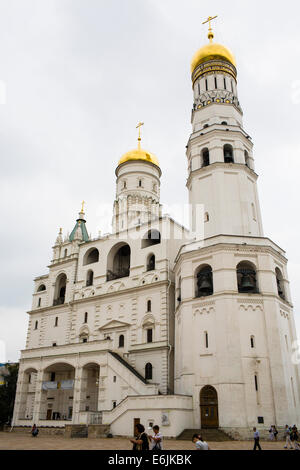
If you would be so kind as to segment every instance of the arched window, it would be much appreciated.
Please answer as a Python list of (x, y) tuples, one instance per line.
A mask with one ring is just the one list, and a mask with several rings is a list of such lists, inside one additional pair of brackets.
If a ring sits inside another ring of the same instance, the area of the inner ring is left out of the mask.
[(119, 348), (124, 348), (124, 346), (125, 340), (124, 335), (120, 335), (119, 338)]
[(36, 321), (35, 324), (35, 330), (39, 329), (38, 328), (38, 321)]
[(224, 162), (227, 163), (234, 163), (233, 151), (233, 147), (231, 145), (227, 144), (225, 145), (224, 146), (224, 150), (223, 148), (224, 154)]
[(283, 299), (285, 300), (285, 296), (284, 287), (283, 277), (282, 273), (279, 268), (276, 268), (275, 272), (276, 274), (276, 278), (278, 295)]
[(159, 231), (155, 229), (151, 229), (153, 230), (149, 230), (145, 235), (142, 240), (142, 248), (146, 248), (151, 246), (156, 245), (161, 243), (161, 235)]
[(87, 273), (86, 286), (89, 287), (87, 286), (92, 286), (93, 284), (93, 280), (94, 274), (92, 270), (89, 270)]
[(153, 374), (153, 368), (151, 363), (147, 363), (145, 367), (145, 379), (148, 380), (152, 380)]
[(152, 310), (151, 311), (152, 307), (151, 300), (148, 300), (147, 303), (147, 312), (151, 312)]
[(38, 307), (41, 307), (41, 298), (39, 298), (38, 301)]
[(196, 297), (205, 297), (213, 295), (213, 275), (211, 266), (205, 265), (207, 266), (204, 266), (197, 272), (196, 277), (197, 282), (196, 283)]
[(205, 332), (205, 346), (207, 350), (209, 346), (208, 332)]
[(155, 255), (152, 254), (148, 256), (147, 263), (147, 271), (151, 271), (155, 270)]
[(153, 330), (154, 329), (150, 328), (148, 329), (147, 330), (147, 343), (152, 343), (153, 341)]
[(247, 151), (244, 152), (245, 159), (245, 163), (248, 168), (251, 169), (250, 164), (250, 159), (249, 155)]
[(210, 165), (210, 156), (208, 148), (206, 148), (202, 150), (202, 167), (206, 167)]
[(67, 279), (66, 274), (62, 273), (57, 277), (55, 287), (55, 293), (53, 305), (60, 305), (64, 304), (65, 300), (66, 288)]
[(107, 281), (109, 281), (126, 277), (130, 276), (130, 264), (131, 250), (128, 244), (121, 244), (123, 245), (118, 244), (117, 246), (113, 248), (109, 254), (108, 258)]
[(237, 267), (237, 273), (238, 293), (244, 293), (253, 294), (258, 293), (257, 283), (256, 268), (252, 263), (246, 261), (240, 263)]
[(37, 292), (41, 292), (46, 290), (46, 288), (44, 284), (41, 284), (38, 288)]
[(99, 261), (99, 253), (98, 249), (94, 248), (91, 248), (85, 255), (83, 264), (86, 265), (93, 264)]

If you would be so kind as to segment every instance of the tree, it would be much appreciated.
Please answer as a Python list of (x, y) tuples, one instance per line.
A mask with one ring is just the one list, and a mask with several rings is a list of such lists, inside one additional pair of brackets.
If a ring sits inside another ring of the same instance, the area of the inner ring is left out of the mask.
[(7, 423), (11, 423), (13, 413), (15, 398), (16, 390), (18, 375), (19, 364), (12, 364), (8, 363), (3, 367), (4, 371), (3, 376), (3, 380), (4, 384), (0, 385), (0, 427)]

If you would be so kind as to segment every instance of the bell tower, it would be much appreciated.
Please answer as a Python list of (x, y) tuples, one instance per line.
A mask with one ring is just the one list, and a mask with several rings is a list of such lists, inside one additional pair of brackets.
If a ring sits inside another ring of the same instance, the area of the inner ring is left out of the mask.
[(214, 36), (211, 26), (211, 22), (214, 18), (209, 17), (209, 43), (197, 51), (192, 60), (191, 68), (194, 99), (192, 113), (192, 131), (187, 148), (189, 201), (192, 208), (192, 231), (196, 230), (197, 219), (198, 215), (197, 206), (202, 205), (204, 209), (204, 238), (222, 234), (227, 234), (241, 236), (263, 236), (263, 230), (257, 188), (257, 176), (254, 165), (252, 140), (243, 127), (243, 114), (238, 97), (237, 86), (237, 71), (235, 58), (231, 51), (226, 47), (213, 41)]
[(197, 51), (193, 58), (191, 67), (193, 91), (192, 132), (187, 146), (188, 174), (187, 186), (192, 210), (191, 229), (195, 234), (199, 223), (204, 225), (203, 235), (181, 248), (176, 260), (175, 273), (176, 287), (175, 334), (175, 393), (193, 395), (194, 413), (189, 426), (194, 429), (219, 427), (236, 438), (250, 438), (253, 425), (262, 431), (271, 423), (283, 429), (287, 422), (300, 424), (300, 381), (299, 366), (293, 360), (293, 350), (297, 339), (287, 269), (287, 261), (284, 250), (268, 238), (264, 237), (257, 188), (258, 176), (255, 171), (252, 140), (243, 127), (243, 114), (237, 92), (237, 68), (234, 56), (227, 47), (214, 42), (210, 18), (204, 23), (209, 23), (208, 43)]
[(137, 126), (139, 130), (138, 139), (138, 147), (124, 154), (119, 161), (116, 171), (116, 198), (114, 203), (113, 220), (112, 226), (115, 233), (125, 230), (131, 227), (157, 220), (161, 214), (160, 195), (160, 182), (161, 172), (158, 160), (155, 155), (141, 148), (141, 127), (145, 124), (140, 122)]

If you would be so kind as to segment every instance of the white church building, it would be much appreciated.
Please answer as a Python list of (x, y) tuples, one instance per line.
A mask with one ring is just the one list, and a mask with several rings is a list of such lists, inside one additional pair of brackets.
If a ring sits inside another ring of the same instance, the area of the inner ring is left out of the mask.
[(116, 169), (116, 195), (113, 211), (112, 233), (95, 239), (89, 238), (83, 206), (71, 235), (66, 236), (60, 231), (55, 242), (48, 273), (35, 279), (32, 307), (30, 312), (26, 346), (21, 355), (13, 422), (14, 427), (36, 424), (40, 427), (64, 428), (69, 425), (107, 425), (113, 435), (132, 435), (136, 423), (141, 422), (148, 428), (153, 424), (160, 425), (164, 436), (177, 437), (186, 429), (217, 428), (235, 437), (248, 435), (253, 426), (263, 430), (274, 424), (279, 428), (288, 424), (300, 424), (300, 387), (299, 366), (292, 361), (292, 348), (296, 334), (285, 252), (264, 234), (259, 204), (252, 139), (243, 128), (243, 114), (237, 92), (237, 72), (235, 58), (228, 48), (213, 41), (214, 35), (209, 27), (209, 43), (196, 52), (192, 61), (192, 83), (193, 87), (192, 132), (187, 147), (188, 174), (187, 185), (191, 210), (191, 225), (189, 230), (168, 216), (163, 216), (160, 201), (160, 166), (156, 156), (142, 149), (140, 133), (138, 147), (121, 158)]

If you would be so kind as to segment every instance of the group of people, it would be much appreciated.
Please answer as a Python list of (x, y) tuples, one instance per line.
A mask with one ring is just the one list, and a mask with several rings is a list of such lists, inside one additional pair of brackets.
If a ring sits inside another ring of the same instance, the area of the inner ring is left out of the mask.
[[(141, 424), (136, 424), (137, 434), (134, 439), (129, 440), (133, 445), (133, 451), (149, 451), (147, 450), (158, 451), (163, 450), (163, 438), (162, 434), (158, 425), (153, 426), (153, 435), (147, 435), (145, 431), (145, 427)], [(208, 444), (204, 440), (200, 434), (194, 434), (192, 440), (193, 443), (195, 444), (196, 450), (210, 450)]]
[(133, 451), (146, 451), (150, 450), (154, 451), (163, 449), (163, 437), (159, 429), (158, 425), (153, 426), (152, 431), (153, 429), (153, 435), (147, 435), (145, 431), (145, 427), (140, 423), (136, 425), (137, 433), (134, 439), (129, 440), (133, 445)]
[[(284, 448), (287, 449), (287, 448), (295, 450), (300, 450), (300, 444), (298, 443), (299, 437), (297, 426), (295, 425), (292, 427), (286, 424), (284, 432), (285, 444)], [(262, 450), (260, 444), (260, 435), (258, 430), (254, 426), (253, 430), (254, 434), (254, 450), (259, 449), (257, 450)], [(270, 440), (273, 441), (277, 441), (278, 432), (275, 425), (272, 425), (269, 430)]]

